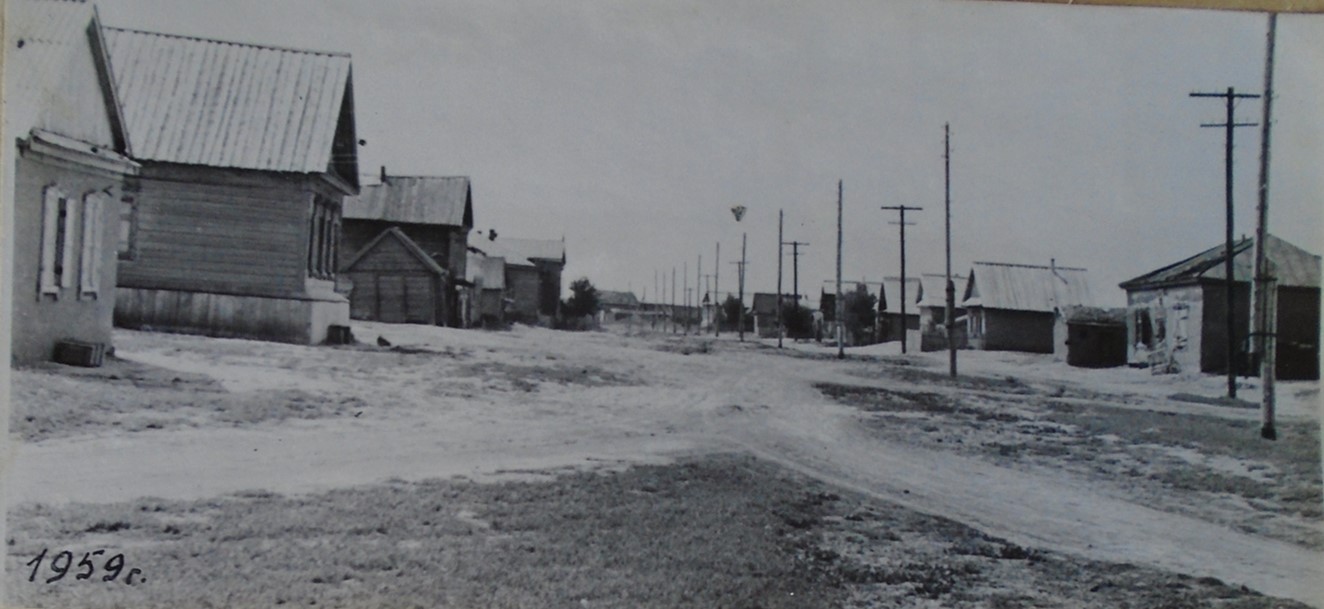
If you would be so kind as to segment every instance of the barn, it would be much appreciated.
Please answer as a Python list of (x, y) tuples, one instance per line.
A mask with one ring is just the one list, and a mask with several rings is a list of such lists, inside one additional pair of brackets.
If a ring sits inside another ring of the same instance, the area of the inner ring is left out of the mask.
[(383, 231), (358, 251), (341, 272), (352, 282), (350, 301), (350, 315), (352, 319), (380, 321), (390, 323), (440, 324), (446, 317), (449, 273), (398, 227), (392, 227)]
[(73, 346), (86, 356), (76, 363), (95, 364), (111, 342), (116, 274), (116, 238), (120, 231), (118, 203), (126, 177), (138, 172), (138, 165), (130, 160), (121, 111), (105, 52), (104, 31), (91, 4), (46, 0), (20, 0), (8, 4), (6, 29), (11, 41), (5, 54), (5, 117), (8, 149), (4, 171), (4, 223), (12, 240), (8, 281), (13, 281), (8, 319), (11, 363), (22, 364), (53, 359), (59, 350), (61, 360), (71, 351), (56, 345)]
[[(1119, 284), (1127, 293), (1127, 341), (1129, 362), (1152, 367), (1157, 371), (1225, 373), (1228, 346), (1227, 323), (1226, 246), (1221, 245)], [(1266, 236), (1266, 254), (1276, 281), (1277, 305), (1277, 328), (1276, 377), (1286, 379), (1317, 379), (1319, 375), (1320, 294), (1321, 258), (1273, 235)], [(1254, 239), (1247, 238), (1233, 244), (1233, 283), (1235, 336), (1231, 340), (1238, 352), (1238, 361), (1245, 365), (1246, 342), (1250, 331), (1251, 281), (1254, 258)], [(1255, 366), (1246, 366), (1243, 372), (1256, 373)]]
[(139, 176), (129, 181), (123, 201), (115, 323), (124, 327), (313, 344), (323, 342), (330, 326), (348, 323), (349, 301), (335, 291), (342, 201), (359, 190), (350, 55), (341, 53), (299, 50), (107, 27), (107, 46), (133, 157), (143, 166)]
[(1066, 336), (1063, 312), (1067, 306), (1093, 305), (1086, 269), (1059, 266), (1055, 263), (1045, 266), (991, 262), (975, 262), (968, 276), (961, 304), (967, 311), (967, 335), (970, 348), (980, 350), (998, 350), (1043, 353), (1064, 353)]
[(565, 241), (556, 240), (505, 238), (501, 237), (478, 242), (473, 246), (485, 255), (505, 259), (504, 285), (506, 297), (510, 301), (504, 313), (508, 321), (552, 325), (559, 320), (562, 275), (566, 261)]
[[(364, 248), (370, 244), (391, 249), (398, 255), (394, 259), (405, 265), (398, 272), (413, 275), (415, 283), (422, 280), (417, 278), (432, 271), (416, 267), (413, 256), (404, 256), (395, 244), (402, 238), (411, 242), (411, 247), (421, 252), (443, 270), (436, 295), (435, 312), (427, 316), (431, 324), (458, 327), (463, 325), (460, 291), (466, 277), (468, 235), (474, 223), (472, 188), (468, 177), (401, 176), (389, 175), (382, 167), (380, 183), (363, 186), (359, 195), (345, 198), (340, 245), (350, 255), (340, 270), (351, 277), (356, 292), (361, 288), (372, 293), (351, 297), (351, 316), (357, 319), (390, 320), (375, 316), (376, 308), (360, 306), (381, 299), (384, 295), (375, 288), (379, 279), (360, 282), (367, 274), (392, 273), (381, 266), (383, 251), (364, 257)], [(408, 307), (389, 301), (394, 296), (387, 296), (383, 302), (393, 320), (399, 311), (424, 306), (414, 292), (414, 302)], [(383, 281), (392, 295), (404, 294), (395, 285), (404, 280), (392, 277)], [(382, 235), (392, 228), (397, 232), (388, 241), (381, 242)], [(354, 263), (374, 265), (372, 271), (356, 267)], [(412, 319), (418, 319), (418, 311), (414, 311)]]

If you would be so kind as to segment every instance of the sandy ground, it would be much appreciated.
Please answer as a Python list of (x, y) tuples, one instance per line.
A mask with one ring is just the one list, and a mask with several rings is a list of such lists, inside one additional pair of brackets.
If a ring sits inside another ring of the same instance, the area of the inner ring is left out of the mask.
[[(921, 388), (961, 394), (962, 387), (943, 387), (923, 375), (904, 380), (878, 373), (885, 366), (933, 367), (945, 361), (945, 354), (898, 355), (893, 344), (853, 350), (847, 362), (836, 361), (830, 348), (792, 343), (780, 353), (765, 343), (627, 336), (616, 333), (563, 333), (531, 328), (491, 333), (402, 325), (358, 324), (354, 334), (369, 345), (382, 335), (396, 348), (320, 348), (127, 332), (116, 333), (117, 354), (129, 363), (177, 371), (181, 380), (208, 377), (240, 401), (286, 391), (337, 407), (300, 416), (217, 418), (227, 403), (192, 404), (180, 415), (131, 432), (90, 420), (74, 434), (32, 431), (7, 462), (6, 503), (117, 502), (145, 496), (194, 500), (249, 488), (301, 494), (397, 478), (408, 480), (464, 475), (479, 479), (536, 476), (537, 470), (565, 466), (598, 468), (645, 462), (667, 462), (681, 456), (738, 449), (845, 488), (953, 519), (1022, 545), (1098, 560), (1136, 563), (1196, 576), (1208, 576), (1270, 594), (1324, 606), (1324, 554), (1303, 544), (1247, 533), (1200, 516), (1201, 510), (1156, 506), (1111, 481), (1068, 469), (1018, 466), (878, 434), (862, 421), (860, 409), (833, 400), (814, 386), (819, 382)], [(1137, 409), (1254, 420), (1256, 411), (1170, 399), (1175, 394), (1218, 396), (1223, 379), (1206, 377), (1156, 377), (1137, 370), (1079, 371), (1041, 356), (962, 352), (962, 373), (996, 379), (1014, 377), (1036, 393), (1061, 394), (1063, 399)], [(1280, 384), (1280, 417), (1319, 425), (1318, 384)], [(15, 400), (60, 396), (60, 386), (79, 380), (38, 371), (16, 371)]]

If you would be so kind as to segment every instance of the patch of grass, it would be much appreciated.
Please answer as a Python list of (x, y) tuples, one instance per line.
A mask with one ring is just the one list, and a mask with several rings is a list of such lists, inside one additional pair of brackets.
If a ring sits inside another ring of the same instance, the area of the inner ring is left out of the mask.
[(560, 364), (552, 365), (524, 364), (510, 364), (499, 362), (472, 363), (461, 368), (455, 375), (482, 378), (489, 387), (534, 393), (542, 384), (589, 387), (621, 386), (636, 385), (642, 382), (634, 375), (593, 365)]

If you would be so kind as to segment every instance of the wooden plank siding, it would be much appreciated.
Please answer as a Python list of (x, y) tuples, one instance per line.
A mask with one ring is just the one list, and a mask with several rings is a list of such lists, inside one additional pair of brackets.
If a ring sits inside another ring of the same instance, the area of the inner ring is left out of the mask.
[[(213, 182), (164, 179), (154, 176), (135, 181), (133, 197), (136, 207), (135, 254), (131, 260), (120, 260), (119, 286), (132, 288), (165, 289), (275, 297), (298, 297), (305, 293), (312, 194), (305, 181), (276, 176), (263, 179), (249, 175), (237, 180), (222, 172), (210, 176)], [(164, 172), (169, 177), (178, 177), (167, 168)]]

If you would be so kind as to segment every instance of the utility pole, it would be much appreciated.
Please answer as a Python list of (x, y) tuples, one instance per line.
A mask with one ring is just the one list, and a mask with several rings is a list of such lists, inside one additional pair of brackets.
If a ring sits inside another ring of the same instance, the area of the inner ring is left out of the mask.
[(946, 293), (945, 310), (946, 332), (949, 354), (950, 374), (952, 378), (957, 378), (957, 351), (954, 336), (955, 323), (954, 319), (955, 303), (955, 286), (952, 278), (951, 263), (951, 228), (950, 163), (950, 130), (949, 123), (944, 124), (944, 161), (945, 183), (945, 223), (946, 245)]
[(1275, 414), (1276, 404), (1275, 388), (1276, 368), (1276, 279), (1269, 274), (1266, 251), (1270, 157), (1271, 108), (1273, 94), (1273, 70), (1277, 14), (1269, 12), (1267, 35), (1264, 86), (1264, 100), (1262, 104), (1261, 141), (1253, 299), (1255, 306), (1252, 332), (1257, 351), (1260, 355), (1260, 372), (1262, 388), (1261, 413), (1262, 417), (1261, 438), (1276, 440)]
[(922, 211), (922, 207), (898, 206), (884, 206), (880, 209), (899, 211), (899, 222), (888, 223), (900, 226), (900, 257), (901, 273), (900, 292), (901, 330), (901, 350), (903, 354), (907, 352), (907, 336), (908, 332), (906, 318), (906, 289), (905, 226), (915, 224), (905, 222), (905, 211)]
[(793, 290), (795, 303), (798, 304), (799, 299), (798, 284), (798, 258), (801, 254), (798, 247), (810, 245), (806, 242), (793, 241), (786, 244), (792, 246), (793, 252)]
[(702, 254), (697, 254), (698, 258), (696, 266), (696, 281), (694, 289), (694, 300), (695, 310), (698, 314), (695, 320), (695, 334), (698, 335), (702, 333), (702, 314), (703, 308), (700, 294), (703, 282), (702, 263)]
[(779, 209), (778, 224), (778, 256), (777, 305), (777, 323), (778, 335), (777, 339), (778, 349), (783, 347), (784, 322), (783, 317), (783, 288), (782, 284), (783, 272), (783, 247), (785, 243), (783, 240), (783, 210)]
[(844, 310), (844, 301), (841, 289), (842, 261), (843, 244), (842, 231), (842, 216), (843, 182), (839, 178), (837, 209), (838, 213), (837, 232), (836, 290), (835, 300), (836, 318), (836, 330), (838, 349), (838, 359), (844, 359), (844, 328), (843, 324)]
[(746, 233), (742, 232), (742, 243), (741, 260), (739, 266), (739, 300), (740, 304), (739, 311), (739, 336), (742, 343), (744, 339), (744, 319), (745, 317), (743, 303), (743, 298), (745, 285), (746, 257), (746, 248), (747, 244)]
[(716, 242), (716, 247), (714, 267), (714, 303), (715, 307), (714, 316), (714, 337), (720, 337), (720, 328), (722, 304), (720, 300), (720, 289), (719, 285), (720, 265), (720, 242)]
[(1238, 94), (1233, 87), (1228, 87), (1225, 93), (1192, 92), (1190, 97), (1217, 97), (1225, 99), (1226, 109), (1226, 122), (1201, 124), (1201, 127), (1218, 127), (1225, 128), (1225, 180), (1226, 202), (1225, 261), (1226, 287), (1226, 358), (1228, 398), (1236, 398), (1236, 374), (1235, 357), (1237, 345), (1234, 309), (1235, 305), (1234, 293), (1235, 279), (1233, 274), (1234, 242), (1233, 217), (1233, 164), (1234, 128), (1256, 126), (1256, 123), (1235, 123), (1235, 105), (1237, 99), (1260, 98), (1255, 94)]
[(676, 333), (677, 329), (676, 312), (676, 269), (673, 265), (672, 273), (671, 298), (671, 305), (670, 309), (672, 325), (672, 334)]
[(688, 335), (690, 323), (689, 316), (689, 294), (690, 292), (688, 284), (688, 263), (686, 260), (683, 264), (682, 284), (681, 284), (683, 292), (682, 305), (683, 324), (684, 334)]

